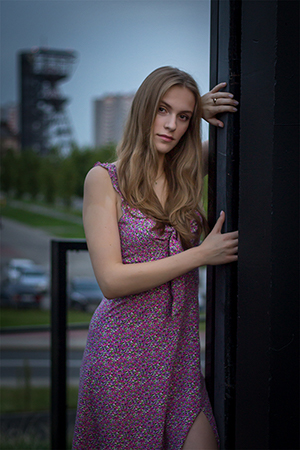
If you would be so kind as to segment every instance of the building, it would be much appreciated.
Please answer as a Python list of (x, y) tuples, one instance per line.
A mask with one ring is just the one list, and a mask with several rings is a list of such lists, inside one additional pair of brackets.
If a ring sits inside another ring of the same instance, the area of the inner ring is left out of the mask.
[(121, 139), (124, 125), (131, 106), (134, 94), (124, 95), (118, 94), (116, 95), (108, 95), (94, 101), (94, 144), (96, 147), (100, 147), (109, 143), (116, 143)]

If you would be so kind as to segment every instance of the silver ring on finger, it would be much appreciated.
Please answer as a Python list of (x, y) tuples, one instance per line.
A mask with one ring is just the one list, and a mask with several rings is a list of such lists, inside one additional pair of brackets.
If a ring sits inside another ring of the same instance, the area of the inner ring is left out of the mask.
[(213, 98), (214, 105), (215, 103), (216, 105), (217, 98)]

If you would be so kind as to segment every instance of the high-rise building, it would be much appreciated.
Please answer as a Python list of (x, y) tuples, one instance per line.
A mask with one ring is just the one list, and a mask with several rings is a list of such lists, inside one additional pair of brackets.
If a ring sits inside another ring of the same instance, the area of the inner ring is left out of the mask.
[(94, 101), (94, 144), (97, 148), (109, 143), (116, 143), (121, 139), (124, 126), (127, 117), (130, 109), (134, 94), (125, 95), (118, 94), (114, 95), (108, 95)]

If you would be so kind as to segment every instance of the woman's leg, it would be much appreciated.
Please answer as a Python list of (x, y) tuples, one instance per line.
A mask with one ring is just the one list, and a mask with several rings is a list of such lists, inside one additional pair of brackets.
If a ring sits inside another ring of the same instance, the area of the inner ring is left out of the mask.
[(217, 450), (218, 448), (216, 439), (215, 435), (207, 418), (202, 411), (197, 417), (194, 422), (188, 434), (183, 446), (182, 450)]

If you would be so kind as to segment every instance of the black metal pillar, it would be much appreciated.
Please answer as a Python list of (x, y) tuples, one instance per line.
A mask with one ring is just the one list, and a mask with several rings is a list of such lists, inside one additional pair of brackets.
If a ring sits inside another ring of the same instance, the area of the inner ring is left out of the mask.
[[(237, 273), (237, 264), (231, 264), (222, 266), (208, 268), (208, 290), (206, 371), (207, 385), (213, 405), (222, 446), (228, 448), (234, 448), (235, 370), (236, 336)], [(209, 223), (213, 226), (221, 210), (225, 210), (226, 220), (223, 231), (232, 231), (238, 229), (238, 201), (239, 181), (238, 177), (239, 157), (239, 113), (229, 115), (225, 115), (222, 119), (224, 123), (224, 129), (210, 129), (209, 191), (210, 195)], [(238, 101), (240, 96), (240, 39), (241, 1), (213, 1), (211, 3), (211, 87), (223, 81), (227, 82), (226, 90), (232, 92)]]
[(225, 210), (227, 218), (224, 231), (239, 228), (240, 234), (239, 259), (237, 271), (235, 265), (212, 268), (208, 271), (207, 349), (206, 370), (207, 384), (214, 408), (221, 439), (221, 447), (228, 449), (298, 449), (299, 445), (299, 23), (299, 3), (295, 1), (261, 1), (211, 0), (211, 86), (221, 81), (227, 81), (230, 89), (240, 101), (239, 114), (226, 116), (224, 130), (210, 130), (211, 150), (209, 173), (209, 193), (212, 206), (209, 212), (209, 220), (213, 224), (221, 208)]
[(242, 1), (241, 87), (240, 168), (240, 250), (238, 282), (239, 301), (238, 310), (236, 385), (236, 448), (251, 449), (298, 449), (299, 445), (299, 1)]

